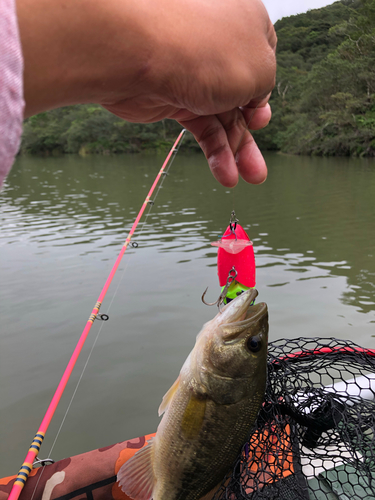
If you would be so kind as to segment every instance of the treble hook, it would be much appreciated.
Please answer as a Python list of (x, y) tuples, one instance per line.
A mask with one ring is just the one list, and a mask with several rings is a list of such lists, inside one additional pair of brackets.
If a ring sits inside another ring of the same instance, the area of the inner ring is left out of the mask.
[(238, 274), (234, 266), (233, 266), (231, 270), (229, 271), (227, 280), (226, 284), (223, 289), (218, 298), (215, 302), (211, 303), (207, 303), (204, 299), (205, 296), (208, 289), (208, 286), (202, 295), (202, 301), (205, 305), (210, 306), (217, 305), (220, 313), (221, 311), (221, 307), (224, 302), (226, 295), (231, 284), (234, 281)]
[(213, 306), (217, 304), (219, 299), (214, 302), (210, 303), (206, 302), (204, 299), (205, 295), (206, 295), (208, 288), (208, 286), (203, 293), (201, 299), (204, 304), (208, 306)]

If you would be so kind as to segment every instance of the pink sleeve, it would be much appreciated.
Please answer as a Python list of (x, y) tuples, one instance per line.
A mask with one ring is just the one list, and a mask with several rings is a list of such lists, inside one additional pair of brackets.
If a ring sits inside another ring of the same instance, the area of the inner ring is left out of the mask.
[(9, 171), (13, 163), (19, 147), (22, 130), (23, 110), (24, 105), (23, 96), (23, 64), (21, 47), (16, 14), (15, 0), (0, 0), (0, 188), (5, 177)]

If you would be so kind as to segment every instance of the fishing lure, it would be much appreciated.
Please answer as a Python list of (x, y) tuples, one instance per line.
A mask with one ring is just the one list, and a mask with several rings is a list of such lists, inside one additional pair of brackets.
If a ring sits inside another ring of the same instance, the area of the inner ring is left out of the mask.
[(221, 239), (210, 244), (219, 248), (218, 249), (217, 265), (218, 271), (219, 283), (222, 289), (218, 299), (212, 303), (207, 303), (204, 298), (207, 291), (207, 288), (202, 296), (202, 301), (207, 305), (217, 305), (220, 311), (221, 306), (228, 303), (242, 293), (250, 288), (254, 288), (256, 283), (255, 275), (256, 271), (255, 259), (253, 245), (244, 229), (240, 225), (233, 209), (229, 224)]

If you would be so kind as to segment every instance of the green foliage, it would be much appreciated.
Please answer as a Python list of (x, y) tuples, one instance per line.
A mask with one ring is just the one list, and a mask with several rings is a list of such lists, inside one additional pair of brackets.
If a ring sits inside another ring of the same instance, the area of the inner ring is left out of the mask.
[(282, 19), (275, 24), (278, 36), (278, 63), (276, 87), (271, 98), (273, 117), (269, 128), (254, 134), (261, 147), (266, 147), (296, 154), (375, 156), (375, 129), (374, 125), (375, 81), (375, 0), (342, 0), (324, 8), (310, 11), (305, 14)]
[[(311, 10), (306, 13), (281, 19), (275, 25), (278, 37), (276, 86), (271, 99), (273, 117), (268, 127), (254, 134), (260, 148), (277, 150), (297, 154), (375, 156), (375, 0), (342, 0), (320, 9)], [(167, 120), (152, 124), (135, 124), (124, 121), (95, 104), (72, 106), (43, 113), (25, 121), (21, 152), (34, 154), (87, 153), (107, 154), (148, 150), (163, 150), (169, 147), (181, 128), (175, 121)], [(190, 133), (183, 142), (184, 149), (199, 149)]]
[[(151, 124), (136, 124), (127, 122), (110, 113), (100, 106), (92, 104), (71, 106), (54, 110), (31, 117), (25, 121), (21, 149), (22, 153), (49, 155), (67, 153), (78, 153), (83, 154), (98, 153), (102, 154), (129, 153), (151, 150), (163, 150), (169, 149), (182, 127), (172, 120), (164, 120), (160, 122)], [(186, 149), (199, 149), (196, 143), (192, 137), (187, 137), (183, 144)]]

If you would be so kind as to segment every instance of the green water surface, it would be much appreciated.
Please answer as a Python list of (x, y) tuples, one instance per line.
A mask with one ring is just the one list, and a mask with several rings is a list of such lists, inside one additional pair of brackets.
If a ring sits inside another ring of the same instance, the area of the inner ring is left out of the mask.
[[(259, 300), (267, 302), (270, 316), (270, 340), (303, 336), (336, 337), (353, 340), (364, 347), (375, 347), (375, 213), (375, 162), (371, 160), (306, 158), (266, 154), (270, 177), (262, 186), (251, 186), (241, 182), (233, 191), (222, 187), (213, 179), (202, 155), (184, 155), (179, 152), (147, 219), (134, 236), (139, 248), (128, 250), (100, 311), (111, 316), (107, 323), (96, 321), (45, 439), (40, 456), (46, 459), (53, 445), (52, 456), (55, 460), (155, 431), (158, 423), (157, 409), (164, 394), (175, 379), (203, 324), (215, 315), (217, 310), (203, 305), (200, 298), (205, 288), (210, 286), (205, 300), (214, 301), (220, 293), (216, 272), (216, 248), (209, 245), (225, 231), (232, 208), (255, 245)], [(45, 158), (19, 157), (0, 196), (0, 444), (0, 474), (4, 476), (18, 471), (71, 354), (131, 226), (164, 159), (157, 155), (103, 157), (102, 156)], [(100, 334), (58, 438), (54, 440), (101, 325)]]

